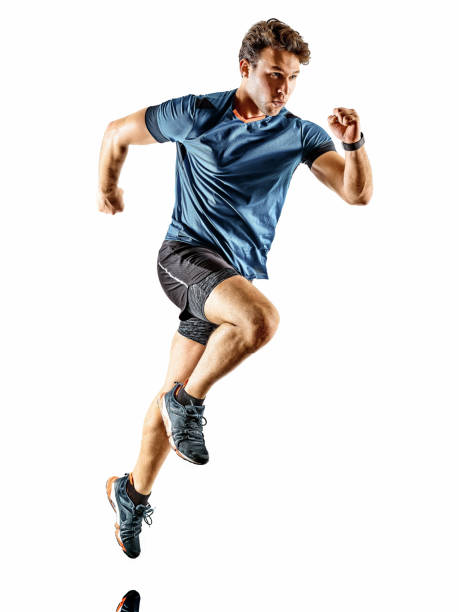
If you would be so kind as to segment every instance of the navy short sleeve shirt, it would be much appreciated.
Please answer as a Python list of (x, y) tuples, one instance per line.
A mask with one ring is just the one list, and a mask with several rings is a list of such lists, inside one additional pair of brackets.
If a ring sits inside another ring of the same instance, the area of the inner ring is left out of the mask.
[(220, 252), (245, 278), (268, 278), (266, 267), (267, 254), (271, 246), (293, 172), (301, 162), (311, 167), (315, 159), (323, 153), (335, 150), (334, 144), (325, 130), (316, 124), (295, 116), (284, 107), (277, 116), (267, 116), (261, 120), (246, 122), (233, 111), (233, 99), (237, 89), (198, 96), (191, 94), (166, 101), (161, 104), (147, 108), (145, 118), (147, 128), (158, 142), (173, 141), (177, 146), (175, 204), (166, 240), (180, 240), (191, 244), (210, 246)]

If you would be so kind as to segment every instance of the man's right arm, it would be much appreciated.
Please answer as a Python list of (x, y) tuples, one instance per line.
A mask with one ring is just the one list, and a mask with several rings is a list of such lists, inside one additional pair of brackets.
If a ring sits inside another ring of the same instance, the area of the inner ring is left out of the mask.
[(127, 155), (129, 145), (143, 145), (157, 142), (151, 135), (145, 124), (145, 117), (146, 107), (130, 115), (112, 122), (107, 126), (101, 147), (99, 163), (99, 175), (98, 204), (99, 211), (111, 214), (124, 210), (123, 190), (118, 187), (118, 181), (122, 166)]

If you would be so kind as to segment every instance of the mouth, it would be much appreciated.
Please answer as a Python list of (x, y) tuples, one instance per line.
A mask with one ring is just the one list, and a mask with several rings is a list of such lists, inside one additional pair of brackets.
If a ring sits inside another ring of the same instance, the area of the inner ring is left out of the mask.
[(285, 102), (283, 101), (273, 100), (272, 103), (274, 106), (279, 107), (283, 106)]

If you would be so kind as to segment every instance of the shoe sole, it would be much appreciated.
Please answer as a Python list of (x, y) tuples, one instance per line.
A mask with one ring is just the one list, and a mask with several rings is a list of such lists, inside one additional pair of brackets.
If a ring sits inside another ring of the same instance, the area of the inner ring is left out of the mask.
[(120, 611), (122, 608), (126, 600), (126, 598), (125, 596), (119, 604), (116, 610), (116, 612), (120, 612)]
[[(124, 552), (127, 554), (126, 549), (121, 540), (120, 535), (120, 516), (118, 506), (116, 502), (116, 497), (114, 493), (114, 483), (118, 478), (117, 476), (113, 476), (107, 480), (106, 485), (106, 491), (109, 502), (115, 512), (116, 516), (115, 529), (115, 536), (118, 543)], [(113, 499), (112, 496), (112, 490), (113, 492)]]
[(202, 464), (188, 457), (179, 451), (174, 442), (172, 434), (172, 426), (170, 418), (165, 403), (165, 394), (163, 394), (161, 398), (160, 410), (162, 418), (166, 431), (170, 445), (177, 455), (183, 459), (196, 465), (202, 465)]
[(139, 612), (140, 599), (140, 595), (136, 590), (131, 590), (126, 594), (118, 605), (116, 612), (121, 612), (126, 601), (127, 602), (126, 609), (132, 610), (134, 612)]

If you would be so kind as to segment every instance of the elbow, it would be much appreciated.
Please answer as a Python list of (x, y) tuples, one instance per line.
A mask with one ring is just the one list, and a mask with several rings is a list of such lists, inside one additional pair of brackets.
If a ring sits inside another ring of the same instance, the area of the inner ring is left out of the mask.
[(345, 200), (348, 204), (352, 205), (363, 206), (369, 204), (373, 194), (371, 189), (367, 191), (362, 193), (355, 197), (346, 197)]
[(127, 143), (123, 142), (122, 135), (121, 124), (119, 120), (115, 120), (110, 122), (107, 126), (105, 130), (104, 136), (104, 140), (109, 141), (117, 150), (121, 150), (127, 147)]
[(356, 200), (347, 200), (347, 203), (351, 205), (359, 206), (363, 206), (367, 205), (370, 201), (371, 198), (360, 198)]
[(105, 130), (105, 137), (108, 138), (113, 139), (118, 137), (119, 135), (119, 122), (116, 120), (110, 122), (107, 126)]

